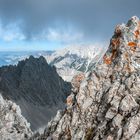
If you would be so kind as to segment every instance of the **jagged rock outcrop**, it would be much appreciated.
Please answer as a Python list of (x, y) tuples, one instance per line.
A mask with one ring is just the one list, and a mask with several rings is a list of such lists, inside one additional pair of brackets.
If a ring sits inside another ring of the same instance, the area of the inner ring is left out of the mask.
[(58, 109), (63, 108), (65, 103), (66, 98), (69, 94), (71, 89), (71, 84), (63, 81), (63, 80), (57, 73), (55, 67), (51, 67), (51, 66), (47, 64), (46, 59), (43, 57), (35, 58), (32, 56), (30, 56), (29, 59), (24, 60), (19, 62), (17, 65), (12, 66), (5, 66), (0, 68), (0, 92), (2, 93), (3, 97), (7, 98), (13, 101), (19, 105), (22, 111), (23, 116), (31, 123), (31, 126), (32, 130), (37, 130), (37, 129), (46, 125), (47, 121), (51, 119), (51, 117), (55, 115)]
[(50, 122), (43, 135), (37, 137), (36, 139), (59, 140), (140, 140), (140, 20), (136, 17), (132, 17), (127, 24), (118, 25), (116, 28), (108, 49), (102, 60), (92, 72), (82, 80), (80, 85), (77, 91), (72, 93), (67, 99), (67, 106), (66, 110), (62, 111), (58, 111), (56, 117)]
[(2, 96), (0, 94), (0, 140), (28, 140), (31, 135), (32, 135), (32, 131), (30, 129), (30, 124), (28, 123), (27, 122), (25, 118), (21, 115), (21, 111), (19, 107), (19, 106), (16, 105), (16, 104), (9, 100), (4, 100)]

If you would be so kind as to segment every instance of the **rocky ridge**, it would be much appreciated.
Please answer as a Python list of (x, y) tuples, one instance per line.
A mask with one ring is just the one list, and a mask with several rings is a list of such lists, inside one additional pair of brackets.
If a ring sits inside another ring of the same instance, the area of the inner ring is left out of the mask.
[(65, 101), (71, 90), (71, 84), (66, 82), (57, 74), (56, 69), (53, 65), (52, 67), (45, 61), (47, 60), (43, 57), (35, 58), (32, 56), (28, 57), (30, 58), (19, 62), (17, 65), (4, 66), (0, 68), (0, 93), (1, 91), (3, 97), (11, 100), (20, 106), (23, 115), (31, 124), (31, 126), (32, 130), (36, 130), (41, 127), (42, 127), (47, 124), (47, 123), (51, 118), (51, 117), (55, 115), (58, 109), (62, 109), (65, 105)]
[(74, 87), (71, 95), (67, 99), (67, 106), (66, 110), (62, 111), (58, 111), (56, 116), (48, 125), (43, 134), (32, 138), (37, 140), (44, 139), (51, 140), (49, 139), (58, 140), (140, 140), (140, 20), (134, 16), (129, 20), (127, 24), (122, 24), (117, 26), (115, 30), (114, 34), (110, 42), (110, 45), (101, 62), (97, 64), (96, 68), (91, 72), (80, 80), (78, 87), (76, 84), (76, 91)]
[(4, 100), (2, 96), (0, 94), (0, 140), (28, 140), (29, 138), (32, 134), (32, 132), (30, 128), (30, 125), (21, 114), (21, 110), (20, 110), (19, 106), (16, 105), (16, 104), (9, 100)]

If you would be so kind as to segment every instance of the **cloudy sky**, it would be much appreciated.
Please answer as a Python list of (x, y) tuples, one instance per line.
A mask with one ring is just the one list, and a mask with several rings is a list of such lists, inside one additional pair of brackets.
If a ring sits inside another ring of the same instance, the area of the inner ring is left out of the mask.
[(84, 44), (95, 43), (101, 43), (108, 42), (113, 33), (115, 25), (123, 22), (127, 22), (128, 19), (134, 15), (140, 16), (140, 0), (0, 0), (0, 51), (5, 50), (51, 50), (60, 48), (66, 45), (84, 43)]

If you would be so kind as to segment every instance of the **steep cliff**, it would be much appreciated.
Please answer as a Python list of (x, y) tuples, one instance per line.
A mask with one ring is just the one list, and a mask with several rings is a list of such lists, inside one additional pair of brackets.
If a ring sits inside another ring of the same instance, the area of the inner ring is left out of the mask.
[(20, 51), (22, 52), (0, 52), (0, 66), (9, 65), (13, 65), (18, 63), (18, 61), (25, 60), (23, 59), (29, 58), (30, 55), (32, 55), (37, 58), (40, 56), (44, 56), (49, 64), (52, 66), (55, 66), (56, 68), (57, 73), (66, 81), (71, 82), (73, 76), (79, 73), (84, 73), (93, 69), (95, 65), (101, 57), (105, 52), (104, 44), (102, 45), (98, 44), (90, 45), (77, 44), (75, 45), (68, 46), (65, 48), (60, 49), (53, 51), (33, 51), (29, 52), (25, 51), (26, 52)]
[(122, 24), (117, 26), (115, 30), (114, 34), (110, 42), (110, 45), (101, 62), (97, 64), (95, 70), (91, 72), (81, 80), (78, 86), (74, 87), (73, 91), (67, 99), (67, 109), (63, 111), (58, 111), (56, 117), (51, 121), (43, 134), (35, 139), (39, 139), (68, 140), (136, 140), (140, 139), (140, 20), (136, 17), (132, 17), (127, 24)]
[(29, 59), (24, 60), (19, 62), (17, 65), (13, 66), (9, 66), (1, 67), (0, 70), (0, 92), (2, 93), (3, 97), (7, 98), (13, 101), (19, 105), (21, 109), (23, 114), (26, 118), (31, 124), (31, 129), (36, 130), (41, 127), (44, 126), (51, 117), (55, 115), (57, 110), (61, 108), (64, 108), (64, 103), (66, 98), (69, 94), (71, 89), (71, 84), (63, 81), (63, 80), (57, 73), (55, 67), (50, 67), (52, 66), (48, 65), (44, 57), (35, 58), (32, 56), (30, 56)]

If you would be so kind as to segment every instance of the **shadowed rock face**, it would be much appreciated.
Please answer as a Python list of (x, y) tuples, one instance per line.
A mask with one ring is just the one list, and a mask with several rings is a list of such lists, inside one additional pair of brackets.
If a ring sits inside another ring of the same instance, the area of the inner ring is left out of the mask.
[(136, 17), (132, 17), (127, 24), (118, 25), (116, 28), (108, 49), (101, 62), (97, 65), (96, 69), (87, 76), (82, 81), (78, 89), (74, 90), (68, 98), (67, 101), (67, 109), (64, 111), (59, 111), (54, 119), (50, 122), (49, 122), (48, 126), (42, 135), (37, 137), (40, 139), (47, 139), (51, 138), (55, 140), (106, 140), (136, 140), (140, 139), (140, 20)]
[(1, 67), (0, 70), (0, 90), (2, 93), (3, 97), (8, 98), (12, 100), (18, 104), (21, 108), (23, 114), (31, 124), (32, 129), (35, 130), (40, 127), (46, 124), (49, 119), (54, 115), (55, 115), (57, 109), (64, 107), (64, 103), (66, 98), (69, 94), (70, 93), (71, 85), (68, 83), (63, 81), (61, 77), (57, 74), (55, 67), (52, 67), (48, 65), (44, 57), (36, 58), (30, 55), (29, 59), (23, 60), (25, 61), (20, 61), (17, 66), (9, 66)]

